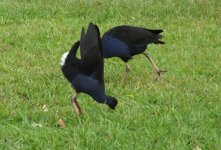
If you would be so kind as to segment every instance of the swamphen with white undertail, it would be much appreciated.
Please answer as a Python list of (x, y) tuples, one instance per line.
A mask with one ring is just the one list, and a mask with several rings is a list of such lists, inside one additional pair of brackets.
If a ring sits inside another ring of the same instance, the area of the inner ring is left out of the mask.
[[(72, 105), (78, 114), (81, 114), (81, 109), (77, 101), (77, 93), (85, 93), (89, 95), (96, 101), (99, 103), (107, 104), (111, 109), (115, 108), (118, 102), (116, 98), (109, 96), (105, 95), (104, 74), (104, 67), (103, 54), (100, 35), (99, 28), (92, 23), (90, 23), (86, 32), (82, 28), (80, 43), (79, 41), (74, 44), (69, 53), (64, 53), (61, 59), (62, 67), (62, 71), (67, 80), (71, 83), (72, 87), (76, 90), (71, 100), (72, 101)], [(81, 59), (76, 58), (76, 53), (80, 45), (80, 49)]]
[(126, 64), (126, 71), (123, 76), (122, 81), (123, 82), (126, 80), (128, 73), (130, 69), (127, 63), (134, 55), (140, 54), (144, 54), (148, 59), (151, 63), (154, 69), (157, 74), (158, 79), (159, 78), (162, 72), (167, 72), (164, 70), (162, 70), (158, 68), (155, 64), (153, 60), (147, 52), (143, 52), (147, 49), (148, 44), (154, 43), (155, 44), (164, 44), (164, 42), (160, 40), (163, 36), (159, 34), (164, 31), (162, 30), (151, 30), (140, 27), (128, 26), (124, 25), (122, 26), (118, 26), (113, 28), (109, 30), (105, 33), (104, 34), (102, 38), (102, 44), (103, 48), (104, 58), (118, 57), (122, 59)]

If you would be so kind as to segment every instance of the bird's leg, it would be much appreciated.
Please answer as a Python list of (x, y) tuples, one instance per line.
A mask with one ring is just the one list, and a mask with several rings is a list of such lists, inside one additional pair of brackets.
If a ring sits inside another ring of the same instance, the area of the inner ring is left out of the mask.
[(126, 65), (126, 69), (123, 75), (122, 80), (122, 84), (126, 82), (125, 81), (127, 78), (129, 71), (130, 73), (130, 68), (127, 62)]
[(81, 115), (82, 113), (79, 103), (77, 101), (77, 93), (74, 93), (71, 99), (72, 106), (74, 110), (75, 110), (78, 115)]
[(148, 52), (143, 52), (145, 53), (141, 53), (146, 56), (152, 65), (157, 75), (157, 79), (159, 79), (161, 75), (161, 73), (166, 72), (168, 71), (166, 70), (162, 70), (157, 67), (153, 60)]

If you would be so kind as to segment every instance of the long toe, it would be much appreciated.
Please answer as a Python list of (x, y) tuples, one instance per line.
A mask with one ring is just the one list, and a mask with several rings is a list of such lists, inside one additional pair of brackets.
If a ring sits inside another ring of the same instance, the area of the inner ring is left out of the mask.
[(156, 80), (160, 79), (162, 73), (164, 73), (168, 71), (169, 70), (166, 70), (160, 69), (156, 71), (157, 75), (157, 79)]
[(158, 76), (162, 75), (160, 74), (163, 73), (167, 72), (167, 70), (163, 70), (159, 69), (157, 72)]

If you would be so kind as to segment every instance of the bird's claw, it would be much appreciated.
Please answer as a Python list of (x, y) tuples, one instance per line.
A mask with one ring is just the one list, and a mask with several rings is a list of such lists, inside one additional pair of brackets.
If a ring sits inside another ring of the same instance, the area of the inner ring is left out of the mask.
[(163, 70), (159, 69), (156, 71), (157, 75), (157, 79), (156, 80), (160, 79), (162, 73), (164, 73), (168, 71), (169, 70)]
[(157, 73), (160, 77), (161, 73), (164, 73), (168, 71), (169, 70), (163, 70), (159, 69), (157, 72)]

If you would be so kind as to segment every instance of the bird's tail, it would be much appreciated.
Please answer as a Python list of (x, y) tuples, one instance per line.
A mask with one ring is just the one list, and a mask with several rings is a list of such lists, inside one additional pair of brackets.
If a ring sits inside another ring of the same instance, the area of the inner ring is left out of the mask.
[(154, 44), (165, 44), (165, 42), (160, 40), (156, 40), (158, 41), (154, 42)]
[(76, 53), (80, 45), (80, 43), (78, 40), (72, 47), (70, 51), (63, 54), (61, 58), (61, 66), (65, 65), (63, 64), (73, 63), (77, 58), (76, 57)]
[(149, 31), (153, 33), (158, 34), (162, 33), (164, 31), (162, 29), (156, 30), (152, 30), (148, 29)]
[(165, 42), (160, 40), (163, 36), (159, 34), (158, 35), (158, 40), (153, 43), (156, 44), (165, 44)]
[(149, 31), (153, 33), (158, 35), (159, 36), (157, 41), (154, 42), (154, 44), (165, 44), (165, 42), (158, 39), (161, 39), (163, 36), (159, 34), (163, 32), (163, 30), (162, 29), (156, 30), (150, 30), (149, 28)]

